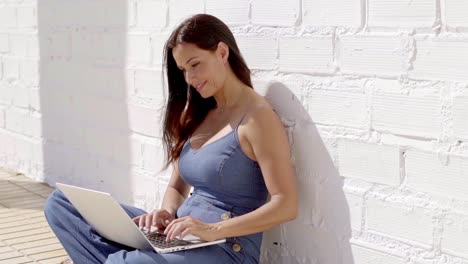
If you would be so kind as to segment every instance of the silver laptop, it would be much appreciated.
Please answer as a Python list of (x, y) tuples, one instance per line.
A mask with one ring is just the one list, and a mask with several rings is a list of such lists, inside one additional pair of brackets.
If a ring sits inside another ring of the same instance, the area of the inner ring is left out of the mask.
[(147, 232), (142, 231), (121, 206), (110, 194), (106, 193), (65, 184), (57, 183), (56, 185), (64, 194), (80, 213), (93, 227), (100, 235), (109, 240), (138, 249), (149, 249), (153, 248), (157, 253), (165, 253), (207, 246), (225, 242), (225, 239), (213, 241), (203, 241), (194, 236), (186, 236), (183, 240), (177, 239), (166, 243), (166, 237), (161, 231)]

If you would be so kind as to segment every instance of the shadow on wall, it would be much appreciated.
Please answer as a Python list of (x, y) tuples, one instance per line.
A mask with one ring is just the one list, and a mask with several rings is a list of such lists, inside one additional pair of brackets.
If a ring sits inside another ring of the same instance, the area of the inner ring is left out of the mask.
[(131, 203), (132, 195), (130, 143), (130, 132), (128, 119), (125, 64), (126, 56), (127, 2), (123, 0), (103, 1), (79, 1), (41, 0), (38, 4), (38, 22), (40, 53), (40, 104), (42, 115), (43, 156), (45, 181), (54, 186), (57, 181), (109, 192), (122, 202)]
[(282, 225), (265, 233), (262, 248), (262, 263), (279, 263), (336, 264), (340, 263), (347, 264), (354, 264), (349, 240), (351, 236), (351, 229), (349, 208), (343, 190), (343, 182), (311, 118), (298, 99), (291, 90), (281, 83), (274, 82), (267, 85), (264, 95), (279, 115), (288, 131), (292, 154), (297, 176), (299, 201), (299, 214), (296, 220)]

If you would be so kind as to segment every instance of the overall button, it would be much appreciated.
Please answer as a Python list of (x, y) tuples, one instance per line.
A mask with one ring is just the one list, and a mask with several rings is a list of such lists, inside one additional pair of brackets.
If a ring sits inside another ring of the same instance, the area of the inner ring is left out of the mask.
[(231, 218), (230, 215), (230, 213), (226, 212), (222, 214), (221, 215), (221, 219), (223, 220), (227, 220)]
[(240, 244), (236, 243), (234, 243), (232, 247), (233, 251), (238, 252), (240, 252), (241, 248)]

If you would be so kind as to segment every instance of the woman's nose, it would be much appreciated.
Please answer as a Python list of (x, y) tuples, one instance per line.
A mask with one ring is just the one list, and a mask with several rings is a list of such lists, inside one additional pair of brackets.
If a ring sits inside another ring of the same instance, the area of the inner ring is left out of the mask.
[(190, 71), (186, 71), (185, 74), (185, 79), (188, 84), (192, 84), (193, 74), (190, 73)]

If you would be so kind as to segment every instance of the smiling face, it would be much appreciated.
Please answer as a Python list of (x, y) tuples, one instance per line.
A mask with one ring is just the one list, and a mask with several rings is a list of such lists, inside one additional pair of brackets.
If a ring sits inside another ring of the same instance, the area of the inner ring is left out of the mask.
[(213, 96), (224, 84), (226, 77), (226, 72), (228, 52), (229, 52), (227, 47), (224, 43), (220, 42), (215, 51), (211, 51), (198, 48), (196, 45), (189, 43), (180, 43), (175, 46), (172, 51), (173, 56), (179, 68), (183, 73), (186, 82), (194, 87), (199, 92), (202, 97), (207, 98)]

